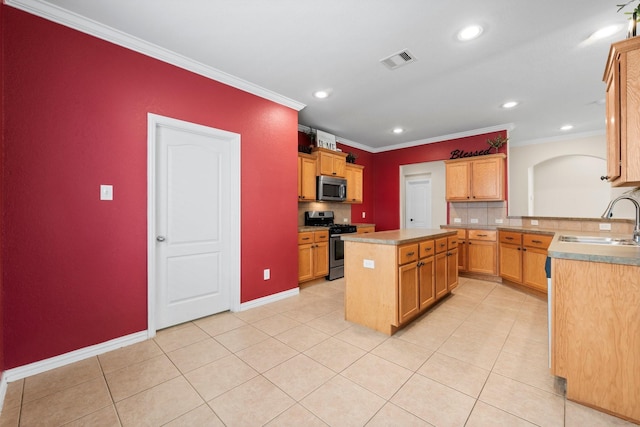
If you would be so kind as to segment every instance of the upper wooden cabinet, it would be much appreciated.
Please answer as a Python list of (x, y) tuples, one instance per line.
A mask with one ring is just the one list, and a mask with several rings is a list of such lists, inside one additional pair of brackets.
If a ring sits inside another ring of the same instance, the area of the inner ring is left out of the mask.
[(347, 194), (345, 202), (348, 203), (363, 203), (363, 166), (359, 165), (351, 164), (346, 164), (345, 170), (346, 174), (347, 186)]
[(505, 154), (499, 154), (489, 155), (465, 159), (445, 160), (446, 178), (446, 201), (452, 201), (481, 202), (486, 201), (504, 201), (505, 164)]
[(298, 197), (299, 201), (307, 201), (311, 202), (316, 200), (316, 156), (302, 153), (298, 153)]
[(615, 186), (640, 186), (640, 37), (634, 37), (611, 45), (610, 51), (604, 74), (604, 81), (606, 85), (606, 110), (607, 160), (607, 179)]
[(341, 177), (345, 178), (346, 161), (347, 153), (340, 152), (322, 148), (314, 147), (313, 150), (317, 157), (317, 175), (321, 175)]

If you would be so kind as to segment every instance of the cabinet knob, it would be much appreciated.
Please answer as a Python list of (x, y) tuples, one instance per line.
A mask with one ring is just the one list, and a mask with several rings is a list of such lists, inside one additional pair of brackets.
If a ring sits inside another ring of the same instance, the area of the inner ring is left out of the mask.
[(603, 181), (607, 181), (609, 180), (609, 176), (602, 176), (599, 178)]

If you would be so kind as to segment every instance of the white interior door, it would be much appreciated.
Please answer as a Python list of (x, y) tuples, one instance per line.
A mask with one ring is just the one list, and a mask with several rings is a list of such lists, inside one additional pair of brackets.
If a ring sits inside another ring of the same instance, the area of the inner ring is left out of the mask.
[(407, 180), (405, 190), (406, 197), (405, 214), (405, 228), (431, 228), (432, 219), (431, 216), (431, 179), (418, 179), (416, 180)]
[(239, 135), (178, 120), (154, 116), (155, 178), (154, 228), (150, 232), (155, 253), (155, 328), (159, 329), (230, 309), (232, 304), (232, 288), (239, 290)]

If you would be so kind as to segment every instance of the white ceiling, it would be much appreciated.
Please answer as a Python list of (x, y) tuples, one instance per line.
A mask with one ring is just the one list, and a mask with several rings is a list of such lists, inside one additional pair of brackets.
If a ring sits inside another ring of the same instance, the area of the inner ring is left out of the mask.
[[(602, 77), (610, 43), (626, 38), (626, 16), (615, 7), (621, 0), (541, 0), (535, 1), (513, 0), (456, 1), (414, 0), (102, 0), (6, 0), (6, 3), (91, 33), (97, 27), (107, 28), (103, 36), (154, 47), (157, 56), (178, 57), (216, 75), (253, 85), (255, 92), (273, 93), (300, 110), (298, 123), (334, 134), (373, 152), (511, 125), (510, 143), (517, 144), (604, 132), (604, 85)], [(418, 60), (392, 71), (378, 61), (407, 48)], [(455, 39), (457, 31), (469, 23), (479, 23), (485, 28), (481, 38), (464, 44)], [(593, 43), (584, 43), (590, 34), (601, 27), (618, 23), (622, 28), (615, 36)], [(313, 91), (328, 88), (332, 95), (323, 101), (312, 98)], [(498, 107), (507, 100), (519, 100), (520, 106), (510, 111)], [(408, 130), (400, 136), (390, 133), (396, 125)], [(566, 122), (575, 125), (569, 133), (558, 130)]]

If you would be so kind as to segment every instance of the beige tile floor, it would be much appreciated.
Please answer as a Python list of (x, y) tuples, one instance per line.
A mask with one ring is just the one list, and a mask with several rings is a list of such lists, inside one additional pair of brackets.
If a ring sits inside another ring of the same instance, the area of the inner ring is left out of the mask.
[(550, 376), (547, 366), (547, 301), (497, 283), (461, 278), (459, 288), (448, 298), (391, 338), (344, 320), (344, 280), (327, 282), (304, 288), (298, 296), (239, 313), (223, 313), (159, 331), (156, 338), (9, 384), (0, 421), (0, 426), (145, 426), (329, 426), (619, 426), (631, 424), (564, 399), (561, 385)]

